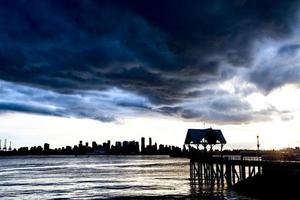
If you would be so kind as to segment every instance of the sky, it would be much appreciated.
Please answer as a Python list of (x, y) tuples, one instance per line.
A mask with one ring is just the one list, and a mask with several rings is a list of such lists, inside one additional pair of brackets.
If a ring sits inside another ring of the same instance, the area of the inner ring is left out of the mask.
[(112, 0), (86, 1), (48, 0), (0, 0), (0, 138), (12, 141), (12, 147), (40, 145), (47, 141), (54, 147), (77, 144), (79, 140), (103, 142), (107, 140), (140, 140), (141, 136), (150, 137), (159, 144), (182, 145), (188, 128), (211, 128), (221, 129), (227, 141), (226, 148), (256, 148), (256, 134), (260, 136), (261, 149), (272, 149), (300, 146), (300, 55), (300, 1), (258, 0), (204, 0), (200, 1), (192, 0), (181, 1), (173, 0)]

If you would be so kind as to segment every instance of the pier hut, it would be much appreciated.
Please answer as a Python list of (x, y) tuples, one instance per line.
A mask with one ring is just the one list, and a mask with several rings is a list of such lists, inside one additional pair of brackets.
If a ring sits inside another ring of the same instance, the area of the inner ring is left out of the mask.
[[(220, 130), (216, 129), (209, 128), (207, 129), (188, 129), (185, 140), (185, 144), (189, 147), (190, 151), (188, 156), (190, 160), (190, 176), (191, 180), (195, 182), (197, 181), (201, 184), (208, 184), (220, 186), (224, 186), (225, 182), (229, 187), (234, 185), (249, 178), (262, 174), (262, 167), (264, 163), (259, 160), (246, 160), (241, 157), (241, 159), (237, 159), (223, 156), (222, 151), (223, 147), (226, 143), (225, 138)], [(220, 145), (221, 149), (219, 155), (212, 151), (215, 145)], [(207, 151), (207, 146), (210, 146), (210, 151)], [(200, 146), (203, 146), (203, 149), (200, 149)]]
[(221, 152), (223, 147), (226, 143), (226, 141), (221, 131), (216, 129), (209, 128), (207, 129), (188, 129), (187, 134), (185, 140), (185, 145), (186, 145), (190, 148), (194, 146), (198, 151), (201, 144), (204, 148), (204, 151), (207, 151), (207, 146), (210, 146), (210, 150), (212, 150), (214, 145), (215, 145), (219, 144), (221, 147)]
[[(223, 146), (227, 143), (221, 131), (221, 130), (209, 128), (207, 129), (188, 129), (185, 140), (185, 145), (187, 145), (190, 151), (190, 174), (191, 180), (195, 181), (197, 180), (201, 183), (209, 183), (213, 184), (216, 180), (217, 184), (224, 184), (224, 168), (223, 163), (217, 163), (213, 162), (212, 158), (212, 154), (207, 151), (207, 146), (211, 147), (210, 148), (210, 152), (212, 153), (213, 147), (216, 145), (220, 145), (221, 149), (221, 159), (222, 157), (222, 152)], [(201, 151), (200, 146), (204, 146)]]

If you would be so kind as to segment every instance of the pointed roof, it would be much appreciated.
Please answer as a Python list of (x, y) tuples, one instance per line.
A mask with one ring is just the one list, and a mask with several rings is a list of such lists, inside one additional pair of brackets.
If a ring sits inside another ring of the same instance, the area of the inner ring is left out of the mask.
[(205, 139), (206, 140), (208, 144), (226, 144), (226, 141), (221, 131), (221, 130), (209, 128), (207, 129), (188, 129), (187, 136), (186, 134), (185, 144), (201, 144), (204, 142), (201, 140)]

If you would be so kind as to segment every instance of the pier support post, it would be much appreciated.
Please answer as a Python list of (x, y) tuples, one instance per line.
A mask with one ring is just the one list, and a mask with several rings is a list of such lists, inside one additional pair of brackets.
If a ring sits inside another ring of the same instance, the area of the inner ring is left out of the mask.
[(230, 164), (226, 164), (226, 182), (228, 186), (232, 186), (231, 177), (231, 173), (232, 169), (231, 171), (231, 165)]
[(214, 180), (215, 182), (214, 177), (214, 165), (212, 161), (210, 164), (210, 175), (211, 185), (214, 185)]
[(224, 166), (222, 162), (221, 164), (221, 169), (220, 174), (221, 182), (222, 188), (224, 185)]
[(200, 174), (199, 179), (200, 177), (200, 182), (202, 185), (203, 181), (203, 164), (201, 161), (199, 168), (200, 166), (199, 171), (200, 169)]
[(194, 179), (193, 177), (194, 171), (193, 166), (193, 162), (194, 161), (190, 160), (190, 179), (193, 180)]
[(261, 165), (258, 165), (258, 174), (262, 174), (262, 170), (260, 169), (262, 169)]
[(241, 168), (241, 178), (243, 181), (246, 177), (246, 172), (245, 165), (242, 165)]

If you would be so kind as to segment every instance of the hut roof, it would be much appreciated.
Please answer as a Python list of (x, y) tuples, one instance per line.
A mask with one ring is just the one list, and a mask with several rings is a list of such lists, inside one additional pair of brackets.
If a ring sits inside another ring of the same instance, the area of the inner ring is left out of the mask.
[(188, 129), (187, 136), (186, 134), (185, 144), (204, 144), (203, 139), (207, 140), (204, 142), (208, 144), (226, 144), (226, 141), (221, 131), (216, 129), (209, 128), (207, 129)]

